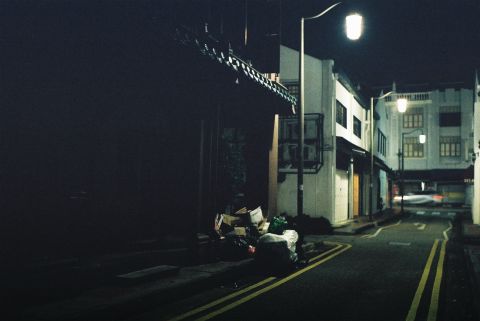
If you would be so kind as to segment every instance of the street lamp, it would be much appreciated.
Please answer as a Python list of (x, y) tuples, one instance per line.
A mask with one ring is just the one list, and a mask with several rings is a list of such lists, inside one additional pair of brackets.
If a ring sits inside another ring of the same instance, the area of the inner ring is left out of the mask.
[(421, 133), (418, 138), (419, 138), (419, 143), (423, 145), (426, 141), (426, 136), (421, 128), (418, 128), (406, 133), (402, 133), (401, 146), (401, 151), (399, 147), (398, 156), (401, 157), (401, 162), (399, 162), (400, 176), (401, 183), (400, 187), (401, 199), (401, 213), (403, 216), (404, 212), (404, 157), (404, 141), (405, 135), (408, 135), (413, 133), (417, 131), (420, 131)]
[[(304, 188), (303, 184), (304, 166), (304, 68), (304, 24), (305, 20), (311, 20), (319, 18), (337, 6), (341, 4), (341, 2), (337, 2), (315, 16), (309, 17), (302, 17), (300, 23), (300, 40), (299, 63), (299, 82), (298, 117), (298, 143), (297, 154), (298, 160), (297, 183), (297, 218), (299, 218), (297, 227), (299, 236), (297, 248), (299, 252), (299, 256), (303, 257), (302, 243), (303, 245), (303, 229), (300, 225), (301, 217), (304, 213), (303, 201), (304, 197), (303, 192)], [(354, 14), (346, 17), (346, 29), (347, 37), (352, 40), (357, 40), (361, 36), (362, 30), (362, 17), (358, 14)]]
[[(297, 216), (303, 215), (303, 188), (304, 160), (304, 81), (304, 21), (316, 19), (322, 16), (337, 6), (341, 4), (341, 1), (332, 5), (317, 15), (310, 17), (302, 17), (300, 25), (300, 41), (299, 64), (299, 83), (298, 118), (298, 144), (297, 155), (298, 159), (297, 194)], [(346, 17), (346, 27), (347, 37), (352, 40), (357, 40), (361, 36), (362, 30), (362, 17), (358, 14), (353, 14)]]
[[(390, 91), (378, 97), (371, 97), (370, 100), (370, 159), (370, 173), (369, 196), (369, 220), (372, 221), (373, 209), (373, 181), (374, 159), (374, 114), (373, 116), (374, 108), (374, 100), (378, 100), (383, 99), (395, 93), (394, 91)], [(404, 113), (407, 108), (407, 100), (403, 98), (399, 98), (397, 101), (397, 108), (400, 113)]]

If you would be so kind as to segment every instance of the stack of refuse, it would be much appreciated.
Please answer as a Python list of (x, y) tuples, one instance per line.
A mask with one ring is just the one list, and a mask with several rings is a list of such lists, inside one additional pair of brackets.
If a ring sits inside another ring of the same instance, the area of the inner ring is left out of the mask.
[(220, 240), (222, 240), (221, 257), (228, 260), (241, 259), (253, 256), (255, 252), (257, 241), (259, 237), (267, 232), (268, 225), (269, 225), (263, 215), (261, 207), (251, 210), (244, 207), (232, 214), (218, 214), (215, 219), (215, 231)]
[(220, 254), (222, 259), (231, 260), (242, 259), (252, 257), (263, 266), (283, 271), (293, 267), (298, 258), (296, 251), (296, 244), (299, 238), (298, 234), (295, 230), (291, 229), (291, 225), (284, 216), (274, 216), (269, 224), (263, 216), (261, 207), (258, 207), (252, 211), (244, 207), (233, 214), (218, 214), (215, 219), (215, 230), (217, 235), (222, 242)]

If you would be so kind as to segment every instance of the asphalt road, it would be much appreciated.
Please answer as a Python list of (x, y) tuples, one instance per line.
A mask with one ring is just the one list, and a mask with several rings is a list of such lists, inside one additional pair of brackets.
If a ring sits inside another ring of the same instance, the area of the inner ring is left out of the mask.
[(390, 320), (442, 320), (445, 283), (444, 259), (447, 240), (450, 235), (451, 224), (449, 215), (431, 214), (436, 209), (427, 209), (424, 213), (410, 216), (386, 226), (369, 230), (362, 235), (348, 236), (321, 236), (317, 238), (331, 242), (332, 250), (313, 261), (310, 265), (287, 276), (279, 277), (259, 274), (210, 290), (180, 301), (175, 301), (165, 305), (159, 304), (158, 308), (130, 318), (127, 320), (240, 320)]

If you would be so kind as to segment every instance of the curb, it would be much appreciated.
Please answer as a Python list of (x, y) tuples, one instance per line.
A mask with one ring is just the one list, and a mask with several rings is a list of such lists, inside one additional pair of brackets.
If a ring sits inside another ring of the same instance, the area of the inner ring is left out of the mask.
[(366, 223), (357, 227), (353, 227), (345, 230), (340, 230), (339, 228), (339, 231), (335, 230), (333, 232), (334, 235), (353, 235), (358, 234), (363, 231), (373, 227), (375, 226), (374, 222), (368, 222), (370, 223)]
[(405, 211), (403, 215), (399, 214), (391, 214), (387, 216), (380, 219), (374, 219), (372, 222), (358, 223), (358, 226), (348, 228), (348, 224), (344, 226), (338, 228), (334, 230), (333, 234), (338, 235), (355, 235), (373, 227), (382, 226), (388, 224), (388, 223), (397, 219), (400, 219), (410, 214), (408, 211)]
[(393, 216), (386, 218), (383, 220), (381, 220), (377, 221), (377, 225), (380, 226), (386, 225), (387, 224), (398, 219), (402, 219), (410, 213), (407, 212), (402, 215), (400, 214), (391, 215)]
[(466, 262), (468, 273), (468, 277), (471, 285), (472, 295), (473, 295), (472, 300), (474, 313), (476, 313), (478, 318), (480, 315), (480, 255), (475, 255), (472, 253), (472, 249), (464, 245), (464, 254), (466, 258)]
[(252, 270), (254, 259), (247, 259), (237, 262), (221, 262), (225, 266), (218, 266), (211, 271), (212, 266), (207, 265), (183, 268), (177, 276), (148, 283), (133, 287), (100, 288), (75, 299), (49, 304), (28, 310), (20, 316), (20, 320), (40, 320), (47, 321), (66, 320), (70, 321), (114, 319), (130, 315), (158, 304), (159, 299), (163, 303), (182, 297), (243, 276)]

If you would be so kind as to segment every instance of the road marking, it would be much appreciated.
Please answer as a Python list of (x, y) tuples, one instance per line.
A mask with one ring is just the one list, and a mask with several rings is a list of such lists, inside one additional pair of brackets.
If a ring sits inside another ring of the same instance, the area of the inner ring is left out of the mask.
[(449, 212), (446, 214), (450, 217), (454, 217), (456, 214), (456, 212)]
[(422, 295), (426, 285), (433, 260), (438, 244), (439, 240), (435, 240), (426, 263), (419, 285), (417, 289), (409, 311), (406, 318), (406, 321), (414, 321), (415, 319)]
[(377, 237), (382, 230), (395, 226), (400, 225), (402, 221), (400, 220), (396, 223), (388, 226), (382, 227), (379, 229), (373, 234), (363, 235), (362, 238), (370, 238)]
[[(276, 277), (270, 277), (248, 287), (216, 300), (187, 312), (183, 314), (176, 316), (168, 321), (179, 321), (185, 319), (216, 306), (259, 287), (276, 279)], [(329, 250), (322, 253), (314, 258), (310, 259), (310, 263), (311, 262), (315, 261), (325, 256), (326, 256), (344, 246), (344, 244), (333, 242), (325, 241), (324, 243), (328, 245), (335, 245), (335, 247)]]
[(412, 244), (409, 242), (390, 242), (387, 244), (391, 245), (404, 246), (409, 246)]
[(205, 321), (215, 317), (228, 311), (240, 305), (253, 299), (258, 296), (275, 288), (304, 273), (316, 267), (321, 264), (326, 262), (348, 250), (353, 246), (349, 244), (342, 244), (346, 246), (339, 251), (302, 269), (270, 285), (255, 292), (236, 301), (206, 315), (202, 317), (195, 320), (196, 321)]
[(418, 230), (425, 230), (426, 226), (426, 224), (418, 222), (414, 222), (416, 223), (412, 223), (417, 227)]
[(442, 244), (438, 263), (436, 273), (434, 284), (432, 291), (432, 295), (428, 314), (427, 321), (436, 321), (437, 317), (439, 297), (440, 293), (440, 289), (443, 273), (443, 269), (446, 247), (447, 239), (441, 243)]
[(433, 215), (440, 215), (440, 212), (435, 211), (435, 212), (430, 213)]
[(277, 279), (274, 277), (269, 277), (257, 283), (239, 291), (233, 293), (217, 300), (213, 301), (210, 303), (192, 310), (181, 315), (180, 315), (168, 320), (171, 321), (178, 321), (182, 320), (199, 313), (203, 311), (211, 308), (224, 302), (232, 299), (238, 296), (250, 291), (271, 281)]
[(427, 212), (423, 211), (417, 211), (416, 214), (419, 215), (423, 215)]
[(323, 257), (326, 256), (331, 253), (335, 251), (341, 247), (344, 245), (342, 245), (334, 242), (324, 241), (324, 244), (331, 245), (336, 245), (336, 247), (320, 254), (319, 255), (314, 257), (309, 260), (309, 262), (314, 262)]
[(444, 239), (448, 241), (449, 239), (448, 234), (447, 236), (447, 232), (451, 230), (452, 229), (452, 225), (450, 221), (449, 224), (449, 228), (448, 228), (445, 230), (443, 232)]

